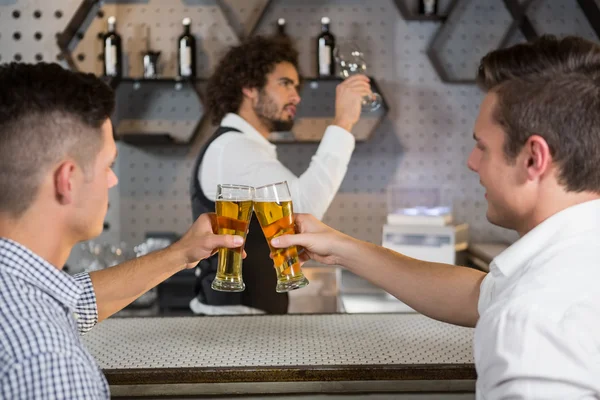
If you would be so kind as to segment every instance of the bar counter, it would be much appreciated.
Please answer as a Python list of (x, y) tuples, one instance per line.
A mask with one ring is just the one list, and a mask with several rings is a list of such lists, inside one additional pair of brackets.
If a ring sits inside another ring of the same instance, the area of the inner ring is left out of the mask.
[(441, 392), (474, 393), (476, 375), (472, 355), (473, 330), (442, 323), (417, 314), (321, 314), (315, 315), (187, 317), (157, 318), (115, 318), (104, 321), (82, 338), (107, 377), (113, 397), (137, 396), (151, 398), (166, 396), (250, 395), (331, 394), (404, 393), (408, 392), (437, 393)]

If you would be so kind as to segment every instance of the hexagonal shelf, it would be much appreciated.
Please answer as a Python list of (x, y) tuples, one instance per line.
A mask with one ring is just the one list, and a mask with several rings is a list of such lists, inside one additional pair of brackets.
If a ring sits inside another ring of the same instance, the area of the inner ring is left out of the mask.
[[(102, 72), (102, 36), (109, 15), (117, 16), (117, 32), (122, 36), (123, 50), (123, 78), (108, 80), (116, 92), (117, 106), (113, 120), (117, 137), (125, 141), (140, 144), (157, 144), (161, 143), (188, 144), (193, 138), (205, 112), (198, 86), (201, 79), (190, 81), (173, 77), (176, 73), (177, 36), (182, 32), (180, 15), (186, 15), (192, 19), (192, 32), (197, 36), (197, 74), (202, 77), (211, 70), (211, 61), (219, 58), (223, 43), (236, 44), (238, 39), (226, 20), (216, 0), (194, 0), (166, 2), (158, 0), (131, 0), (124, 2), (117, 0), (83, 0), (62, 33), (58, 35), (57, 41), (64, 58), (72, 69), (93, 72), (100, 76)], [(161, 52), (159, 63), (160, 78), (156, 79), (143, 79), (142, 53), (149, 49)]]
[(112, 119), (115, 129), (116, 137), (128, 143), (145, 145), (162, 144), (187, 144), (191, 142), (204, 115), (204, 107), (195, 81), (171, 79), (142, 79), (124, 78), (116, 82), (112, 82), (116, 95), (116, 108)]
[[(298, 106), (296, 122), (291, 132), (273, 132), (269, 140), (276, 143), (305, 142), (319, 142), (325, 130), (333, 121), (335, 114), (335, 98), (336, 86), (343, 80), (339, 78), (305, 78), (301, 92), (302, 101)], [(371, 136), (388, 111), (388, 106), (374, 78), (370, 78), (373, 90), (382, 96), (382, 105), (378, 110), (370, 112), (363, 112), (358, 122), (352, 131), (357, 141), (365, 141)]]
[[(476, 69), (480, 56), (494, 49), (505, 47), (516, 33), (522, 33), (527, 40), (533, 40), (538, 36), (526, 14), (532, 0), (521, 1), (517, 0), (503, 0), (488, 7), (504, 7), (506, 11), (506, 18), (497, 18), (497, 21), (513, 21), (505, 26), (501, 24), (487, 25), (481, 27), (481, 32), (465, 31), (459, 31), (467, 26), (460, 23), (462, 18), (476, 19), (486, 14), (484, 7), (476, 2), (469, 0), (458, 0), (457, 4), (453, 7), (448, 19), (438, 30), (427, 51), (429, 59), (441, 80), (447, 83), (458, 83), (469, 84), (475, 82)], [(446, 45), (453, 40), (457, 41), (459, 37), (470, 35), (481, 42), (481, 48), (474, 44), (474, 48), (464, 49), (461, 54), (455, 53), (450, 49), (459, 47)]]

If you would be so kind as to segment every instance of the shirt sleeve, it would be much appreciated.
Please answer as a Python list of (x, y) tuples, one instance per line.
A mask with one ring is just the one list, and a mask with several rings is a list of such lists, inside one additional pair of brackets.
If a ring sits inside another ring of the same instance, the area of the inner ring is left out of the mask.
[(91, 280), (91, 279), (88, 273), (82, 273), (74, 275), (74, 279), (83, 287), (83, 291), (76, 306), (75, 315), (79, 332), (82, 335), (90, 331), (98, 322), (98, 314), (95, 294)]
[(0, 377), (0, 398), (5, 399), (18, 400), (41, 399), (109, 399), (108, 393), (104, 393), (103, 382), (97, 382), (103, 377), (72, 354), (43, 353), (14, 364)]
[(479, 321), (485, 325), (484, 332), (476, 333), (476, 340), (482, 341), (476, 359), (478, 378), (477, 389), (481, 398), (488, 400), (505, 399), (594, 399), (596, 391), (589, 385), (596, 381), (592, 374), (598, 373), (597, 355), (587, 349), (580, 330), (583, 326), (578, 318), (564, 318), (558, 319), (548, 316), (549, 312), (530, 304), (521, 304), (493, 317), (490, 312)]
[[(211, 154), (209, 160), (216, 160), (217, 167), (215, 175), (218, 182), (229, 182), (255, 186), (259, 186), (282, 181), (287, 181), (291, 192), (295, 212), (309, 213), (321, 219), (330, 205), (344, 178), (353, 151), (355, 147), (355, 138), (351, 133), (340, 127), (332, 125), (327, 128), (318, 148), (312, 158), (309, 166), (303, 174), (297, 176), (287, 168), (275, 157), (262, 147), (251, 140), (236, 137), (228, 141), (226, 145), (210, 148), (205, 156), (205, 160), (209, 159), (209, 151), (220, 151), (219, 155)], [(207, 197), (214, 201), (214, 191), (204, 190)], [(203, 190), (207, 183), (202, 182)]]

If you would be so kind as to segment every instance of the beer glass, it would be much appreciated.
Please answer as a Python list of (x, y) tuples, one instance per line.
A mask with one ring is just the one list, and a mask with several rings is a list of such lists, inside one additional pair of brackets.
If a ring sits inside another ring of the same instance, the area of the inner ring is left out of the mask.
[(227, 248), (220, 248), (218, 251), (218, 266), (216, 276), (211, 285), (211, 288), (218, 291), (233, 292), (241, 292), (246, 288), (242, 278), (242, 257), (246, 236), (252, 213), (253, 207), (253, 188), (249, 186), (222, 184), (218, 184), (215, 204), (217, 219), (218, 234), (224, 234), (237, 235), (244, 238), (244, 244), (238, 248), (231, 249)]
[(293, 209), (291, 197), (286, 181), (255, 188), (254, 195), (254, 210), (270, 248), (277, 276), (276, 292), (286, 292), (306, 286), (309, 282), (302, 272), (296, 245), (283, 249), (271, 247), (271, 239), (286, 234), (295, 234), (295, 225), (293, 219)]

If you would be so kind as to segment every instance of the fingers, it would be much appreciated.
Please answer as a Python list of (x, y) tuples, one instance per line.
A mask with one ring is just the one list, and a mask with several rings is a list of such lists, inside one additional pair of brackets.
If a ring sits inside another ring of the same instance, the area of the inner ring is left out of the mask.
[(296, 233), (315, 233), (323, 231), (326, 225), (310, 214), (295, 214), (295, 218), (294, 220), (296, 227)]
[(347, 84), (351, 84), (355, 82), (370, 82), (370, 80), (366, 75), (360, 74), (355, 74), (357, 75), (353, 75), (344, 80), (340, 85)]
[(218, 224), (217, 217), (215, 213), (207, 213), (207, 216), (209, 217), (211, 224), (214, 235), (218, 233)]
[(361, 96), (359, 97), (372, 96), (372, 92), (370, 84), (368, 82), (359, 80), (352, 82), (346, 86), (338, 86), (337, 95), (338, 98), (342, 98), (347, 96), (350, 94), (356, 94)]
[(310, 247), (310, 241), (313, 235), (308, 234), (304, 234), (295, 234), (283, 235), (272, 239), (270, 244), (274, 247), (279, 248), (286, 248), (292, 246)]
[(342, 87), (341, 86), (337, 92), (338, 95), (344, 94), (350, 92), (364, 91), (366, 90), (371, 91), (371, 85), (367, 82), (358, 81), (349, 85)]
[(311, 259), (308, 253), (306, 252), (304, 252), (298, 256), (299, 260), (302, 264)]
[(238, 248), (242, 246), (245, 240), (240, 236), (234, 235), (210, 235), (207, 240), (207, 244), (210, 249), (223, 248)]

